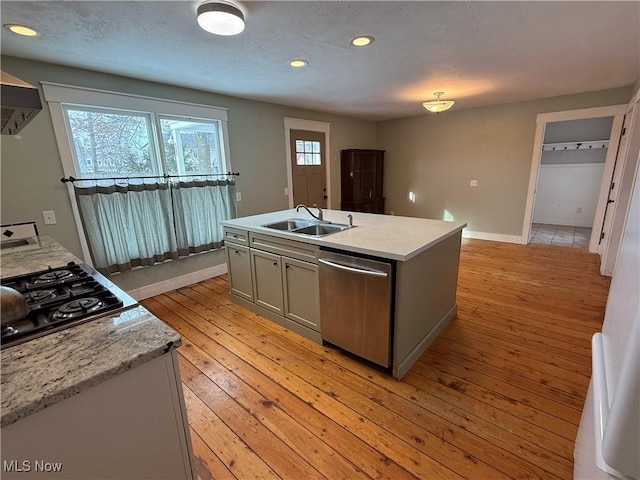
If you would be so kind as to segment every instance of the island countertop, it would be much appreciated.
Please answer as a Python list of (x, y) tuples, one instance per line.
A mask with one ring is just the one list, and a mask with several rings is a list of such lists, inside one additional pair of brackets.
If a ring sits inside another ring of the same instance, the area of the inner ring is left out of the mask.
[[(1, 411), (0, 426), (5, 427), (24, 417), (63, 400), (166, 353), (172, 348), (179, 346), (181, 341), (180, 335), (140, 305), (131, 309), (109, 315), (16, 345), (1, 350), (0, 357), (2, 371), (0, 405)], [(35, 256), (34, 250), (4, 254), (0, 257), (3, 277), (45, 269), (49, 266), (55, 267), (79, 260), (50, 238), (45, 238)]]
[[(305, 210), (289, 209), (234, 219), (221, 222), (224, 226), (290, 239), (321, 246), (403, 261), (409, 260), (439, 242), (462, 230), (467, 224), (463, 222), (453, 222), (419, 218), (364, 213), (335, 210), (323, 210), (324, 220), (334, 223), (348, 224), (347, 214), (352, 214), (354, 228), (348, 229), (321, 237), (308, 236), (269, 228), (261, 226), (266, 224), (294, 218), (314, 220)], [(310, 207), (314, 214), (317, 209)]]
[(39, 237), (37, 245), (30, 245), (24, 248), (20, 247), (6, 249), (0, 253), (0, 274), (2, 278), (25, 274), (47, 269), (50, 267), (54, 268), (63, 266), (71, 262), (82, 263), (82, 261), (55, 241), (52, 237), (44, 235)]

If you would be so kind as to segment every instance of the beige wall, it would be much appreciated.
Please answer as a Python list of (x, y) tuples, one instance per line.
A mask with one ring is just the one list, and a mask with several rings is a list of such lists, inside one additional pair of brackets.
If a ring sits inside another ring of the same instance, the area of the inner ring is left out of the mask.
[[(241, 216), (288, 208), (288, 199), (283, 193), (287, 183), (285, 156), (284, 116), (331, 123), (331, 140), (330, 153), (333, 190), (332, 206), (339, 209), (339, 151), (344, 148), (375, 148), (375, 124), (371, 122), (193, 90), (49, 64), (2, 56), (2, 69), (34, 85), (40, 86), (40, 81), (46, 81), (217, 106), (229, 109), (229, 137), (233, 170), (240, 172), (237, 189), (242, 193), (243, 201), (238, 204), (238, 214)], [(81, 250), (67, 189), (59, 180), (64, 175), (48, 109), (45, 103), (42, 110), (19, 136), (1, 136), (1, 223), (35, 220), (41, 233), (50, 235), (79, 257)], [(129, 290), (226, 262), (222, 252), (213, 252), (181, 260), (113, 276), (112, 280)], [(58, 225), (44, 226), (42, 210), (55, 210)]]
[[(244, 200), (237, 205), (240, 216), (287, 208), (288, 200), (283, 191), (287, 184), (283, 117), (291, 117), (331, 123), (331, 143), (329, 155), (331, 162), (332, 208), (338, 209), (340, 202), (340, 150), (344, 148), (380, 148), (386, 150), (385, 187), (387, 210), (396, 214), (432, 218), (445, 218), (445, 209), (455, 219), (469, 222), (469, 230), (510, 235), (521, 235), (537, 113), (625, 103), (631, 98), (632, 87), (627, 88), (467, 110), (430, 114), (378, 123), (243, 99), (9, 57), (2, 57), (2, 69), (37, 86), (41, 80), (229, 108), (229, 136), (233, 169), (241, 173), (237, 183)], [(1, 223), (36, 220), (41, 233), (50, 235), (77, 255), (82, 254), (66, 188), (59, 180), (63, 172), (46, 103), (42, 111), (17, 137), (1, 136)], [(111, 277), (125, 289), (133, 289), (224, 263), (223, 252), (212, 252)], [(58, 225), (43, 226), (42, 210), (56, 210)], [(478, 188), (469, 188), (471, 178), (479, 180)], [(416, 203), (408, 202), (409, 191), (416, 194)]]
[[(454, 110), (435, 115), (426, 113), (422, 116), (380, 122), (377, 126), (377, 147), (385, 150), (385, 181), (386, 211), (408, 216), (466, 221), (470, 231), (519, 236), (522, 231), (536, 124), (536, 115), (541, 113), (627, 103), (631, 97), (632, 87), (458, 111)], [(472, 179), (478, 180), (478, 187), (472, 189), (469, 185)], [(415, 203), (409, 200), (410, 191), (415, 194)]]

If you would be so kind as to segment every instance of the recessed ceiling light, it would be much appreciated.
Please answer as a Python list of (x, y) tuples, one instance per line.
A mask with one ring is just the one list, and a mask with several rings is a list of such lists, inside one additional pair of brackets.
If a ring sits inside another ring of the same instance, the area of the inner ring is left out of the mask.
[(305, 66), (309, 63), (305, 60), (300, 59), (296, 59), (289, 62), (289, 64), (291, 67), (300, 68)]
[(19, 35), (32, 37), (38, 35), (37, 31), (27, 26), (16, 24), (5, 24), (4, 27), (14, 33)]
[(369, 45), (374, 42), (374, 38), (370, 36), (360, 36), (353, 38), (350, 42), (351, 46), (361, 47)]

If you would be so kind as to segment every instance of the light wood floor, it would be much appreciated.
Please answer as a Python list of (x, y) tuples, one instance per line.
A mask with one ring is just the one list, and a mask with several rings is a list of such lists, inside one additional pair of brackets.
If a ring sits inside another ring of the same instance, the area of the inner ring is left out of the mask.
[(598, 274), (598, 257), (579, 249), (463, 240), (458, 292), (458, 314), (401, 382), (334, 349), (315, 344), (229, 302), (226, 277), (219, 277), (146, 300), (142, 304), (182, 334), (184, 344), (177, 350), (199, 478), (278, 479), (428, 479), (571, 478), (574, 442), (590, 374), (590, 336), (601, 328), (609, 281)]

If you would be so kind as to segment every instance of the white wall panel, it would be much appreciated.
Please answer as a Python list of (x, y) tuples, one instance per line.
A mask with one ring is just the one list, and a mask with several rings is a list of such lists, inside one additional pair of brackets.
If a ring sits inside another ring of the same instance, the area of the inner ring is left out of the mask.
[(588, 227), (592, 227), (604, 168), (604, 164), (571, 164), (569, 165), (541, 165), (538, 180), (533, 218), (534, 223)]

